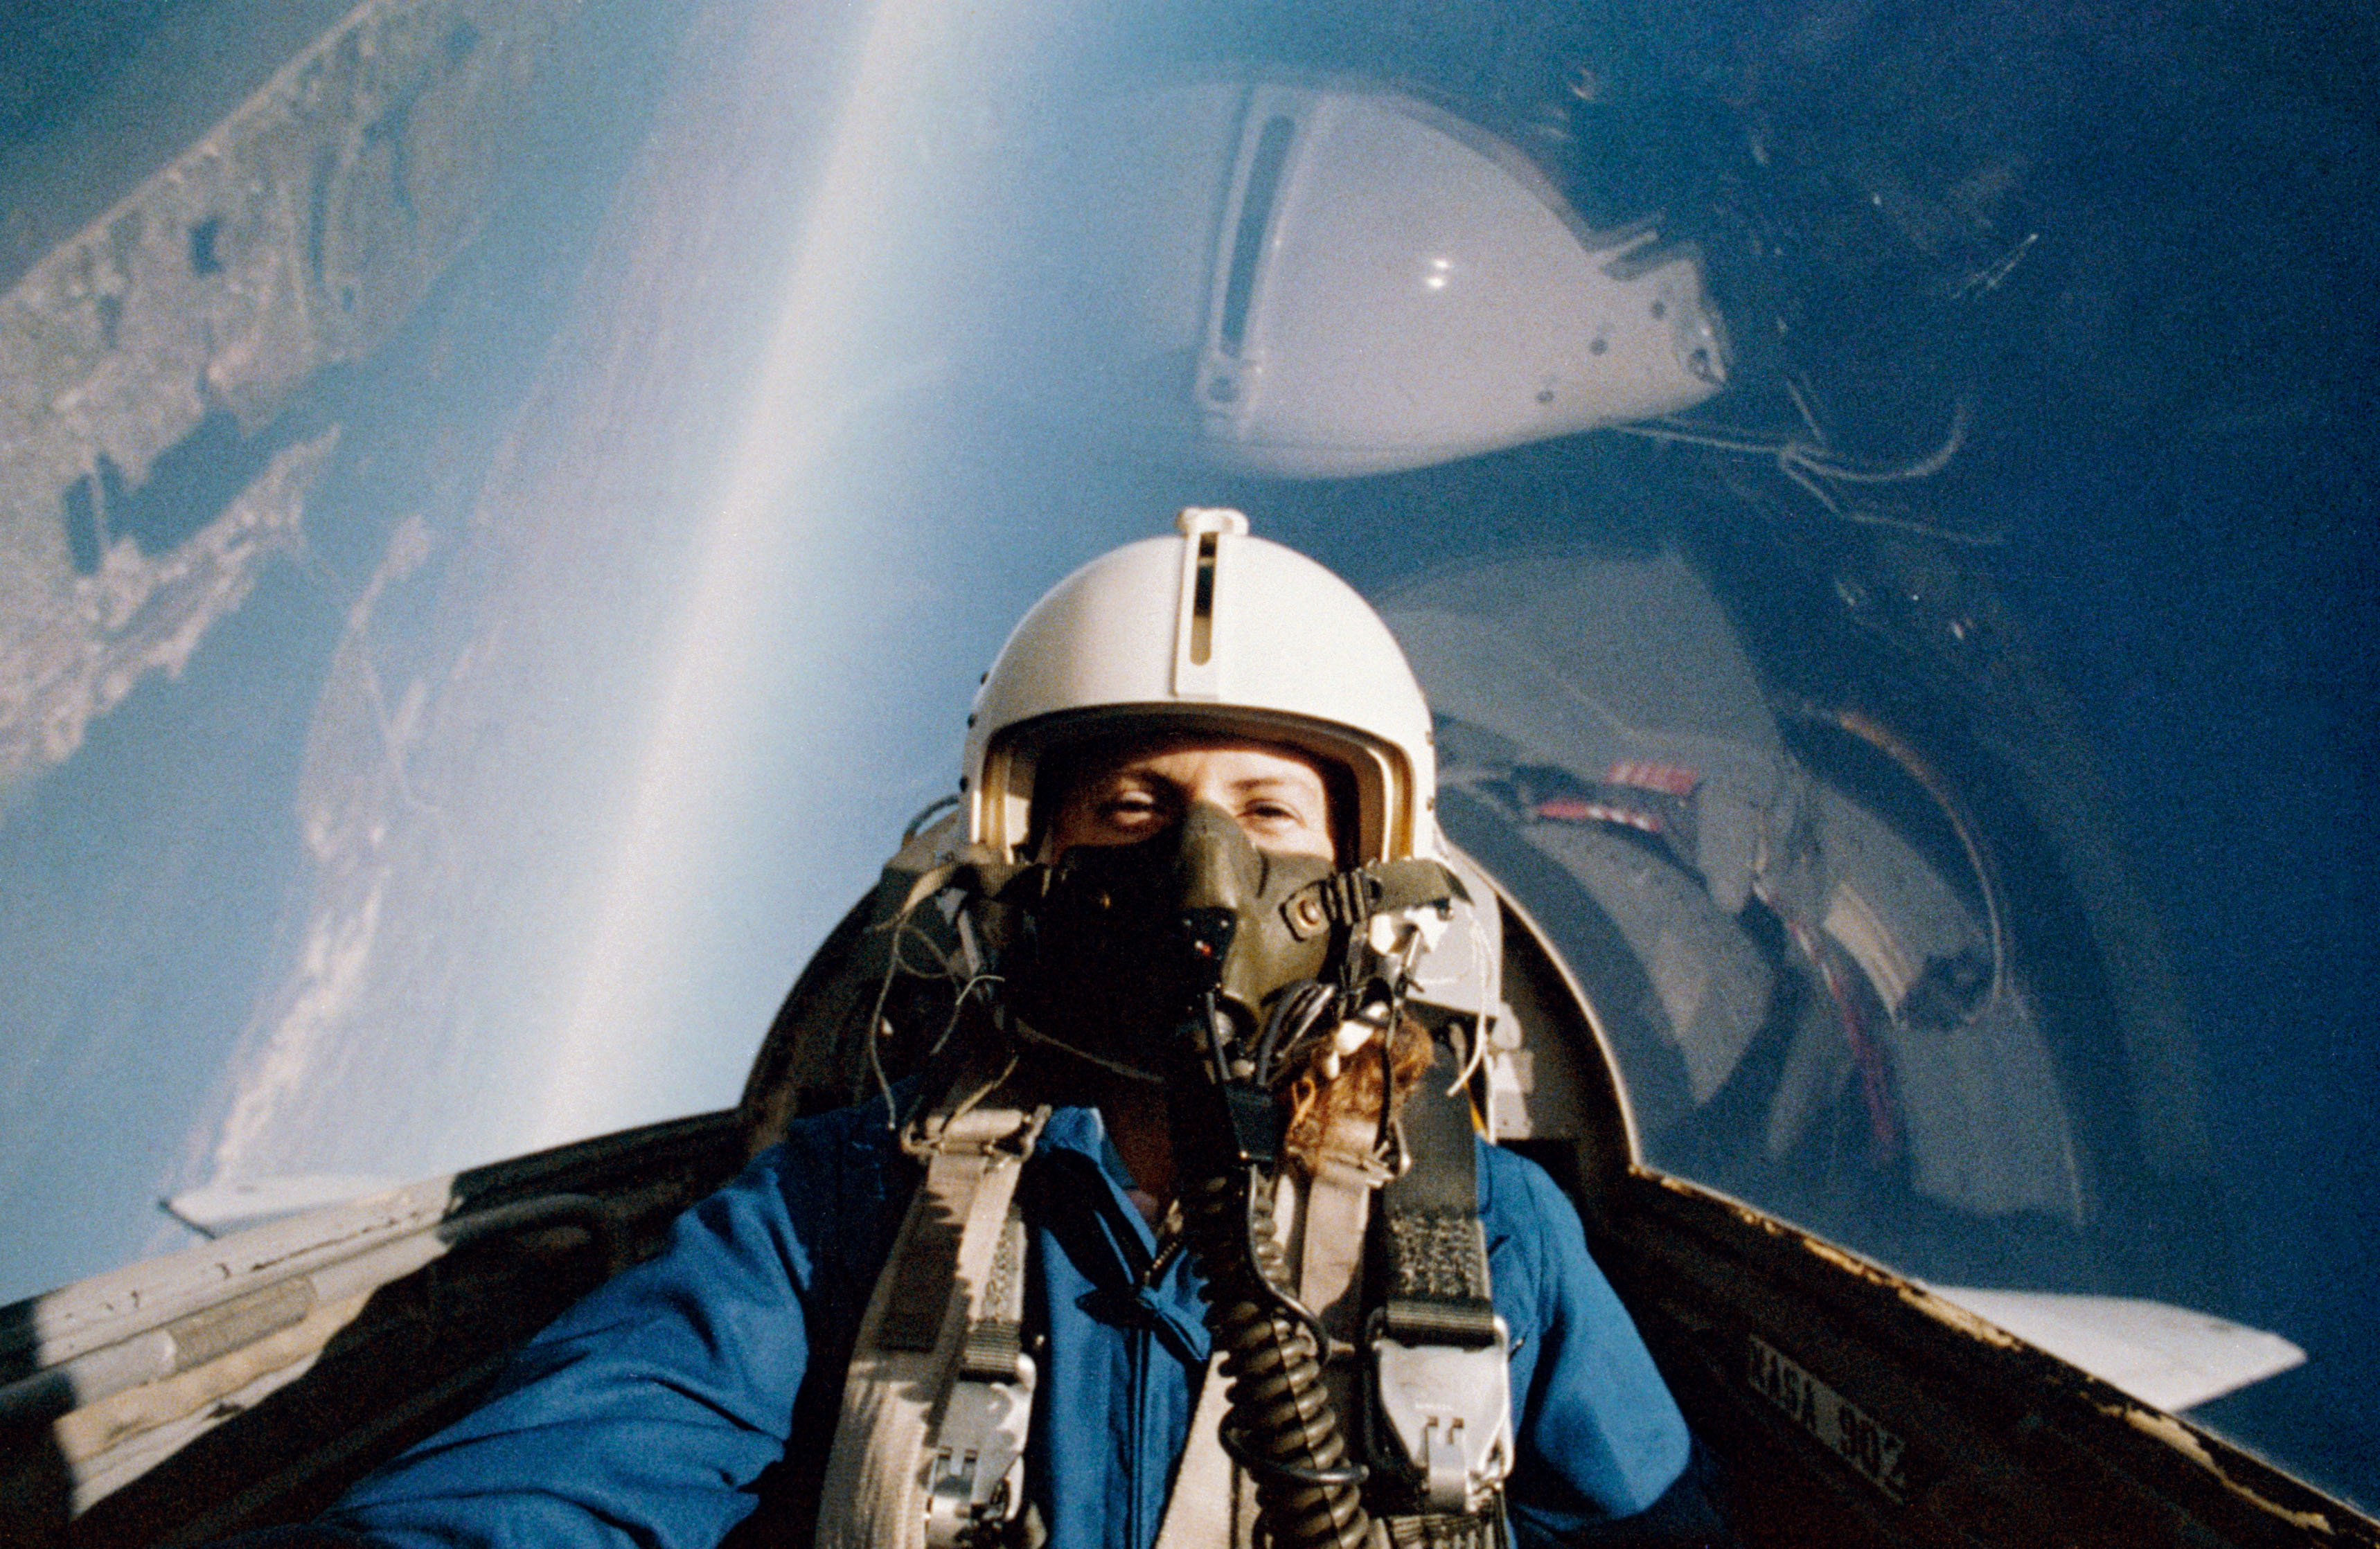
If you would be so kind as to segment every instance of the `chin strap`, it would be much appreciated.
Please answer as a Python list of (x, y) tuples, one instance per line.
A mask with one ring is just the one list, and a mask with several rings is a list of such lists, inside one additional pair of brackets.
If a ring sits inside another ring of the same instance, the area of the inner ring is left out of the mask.
[(1443, 864), (1427, 857), (1370, 864), (1327, 876), (1296, 891), (1282, 906), (1283, 916), (1293, 936), (1302, 940), (1330, 928), (1367, 927), (1378, 916), (1424, 908), (1443, 909), (1454, 901), (1468, 902), (1468, 892), (1458, 877)]

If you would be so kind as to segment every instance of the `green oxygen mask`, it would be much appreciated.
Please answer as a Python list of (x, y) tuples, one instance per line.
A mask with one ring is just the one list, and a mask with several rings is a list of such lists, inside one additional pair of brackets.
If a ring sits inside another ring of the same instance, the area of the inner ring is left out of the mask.
[(1335, 874), (1330, 860), (1260, 850), (1224, 809), (1202, 802), (1162, 834), (1128, 845), (1072, 847), (1050, 868), (1044, 892), (1027, 910), (1008, 978), (1010, 1004), (1030, 1035), (1115, 1071), (1160, 1082), (1210, 1050), (1183, 1046), (1185, 1026), (1205, 1027), (1206, 997), (1219, 1015), (1213, 1033), (1236, 1059), (1251, 1061), (1284, 996), (1321, 1001), (1320, 981), (1334, 965), (1334, 935), (1314, 904)]

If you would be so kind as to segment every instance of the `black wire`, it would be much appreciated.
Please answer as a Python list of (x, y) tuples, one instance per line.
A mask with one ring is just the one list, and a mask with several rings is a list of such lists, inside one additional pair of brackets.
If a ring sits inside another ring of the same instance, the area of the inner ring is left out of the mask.
[(1275, 1063), (1277, 1056), (1284, 1056), (1305, 1039), (1336, 998), (1335, 994), (1319, 981), (1308, 979), (1281, 993), (1267, 1018), (1255, 1055), (1255, 1078), (1260, 1086), (1272, 1087), (1279, 1073)]
[(1245, 1229), (1250, 1265), (1255, 1269), (1254, 1281), (1281, 1310), (1305, 1328), (1314, 1340), (1318, 1358), (1327, 1360), (1333, 1344), (1330, 1336), (1319, 1317), (1265, 1273), (1257, 1247), (1262, 1228), (1254, 1192), (1267, 1183), (1264, 1174), (1249, 1169), (1249, 1192), (1245, 1200)]
[(1362, 1485), (1369, 1477), (1369, 1469), (1360, 1462), (1351, 1461), (1334, 1468), (1312, 1469), (1256, 1455), (1240, 1438), (1238, 1429), (1226, 1423), (1218, 1426), (1218, 1438), (1228, 1456), (1250, 1472), (1267, 1473), (1305, 1484), (1320, 1485)]
[(1206, 1030), (1209, 1055), (1212, 1060), (1215, 1078), (1219, 1083), (1231, 1081), (1232, 1073), (1223, 1029), (1224, 1018), (1217, 1004), (1215, 994), (1210, 990), (1201, 995), (1200, 1014)]

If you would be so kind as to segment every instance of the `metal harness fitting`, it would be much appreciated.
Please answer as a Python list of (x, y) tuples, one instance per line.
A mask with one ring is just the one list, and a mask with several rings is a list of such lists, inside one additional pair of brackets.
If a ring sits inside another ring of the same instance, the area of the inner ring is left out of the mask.
[(1380, 1410), (1420, 1478), (1424, 1500), (1431, 1511), (1475, 1514), (1488, 1509), (1511, 1470), (1512, 1447), (1509, 1379), (1510, 1336), (1502, 1318), (1496, 1319), (1494, 1343), (1472, 1348), (1440, 1344), (1406, 1345), (1378, 1331), (1378, 1318), (1371, 1342), (1375, 1361), (1375, 1389)]

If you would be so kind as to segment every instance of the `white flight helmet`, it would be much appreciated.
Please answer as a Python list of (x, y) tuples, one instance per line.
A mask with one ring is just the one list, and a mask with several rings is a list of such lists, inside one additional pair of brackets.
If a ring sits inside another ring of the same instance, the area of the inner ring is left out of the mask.
[(1404, 656), (1389, 630), (1361, 595), (1320, 564), (1285, 547), (1247, 535), (1247, 519), (1235, 510), (1186, 508), (1176, 521), (1180, 537), (1146, 539), (1104, 554), (1059, 582), (1018, 623), (978, 691), (965, 746), (963, 783), (971, 841), (1014, 858), (1028, 841), (1036, 769), (1049, 750), (1111, 731), (1149, 725), (1242, 736), (1293, 746), (1349, 771), (1356, 798), (1354, 864), (1436, 853), (1435, 766), (1429, 710)]

